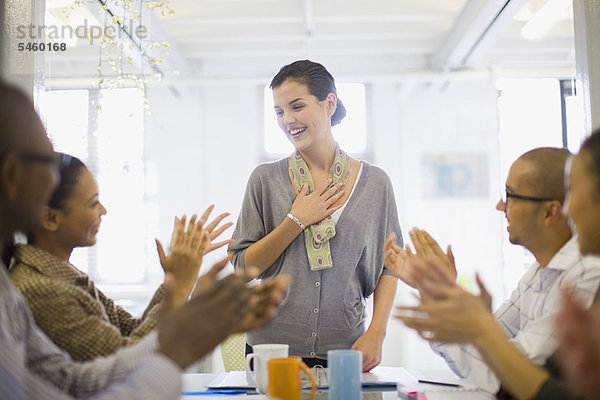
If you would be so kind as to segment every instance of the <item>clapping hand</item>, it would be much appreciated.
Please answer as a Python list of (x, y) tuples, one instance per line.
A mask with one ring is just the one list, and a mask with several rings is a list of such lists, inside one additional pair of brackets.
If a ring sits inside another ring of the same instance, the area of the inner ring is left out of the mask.
[(171, 271), (176, 285), (175, 292), (180, 301), (186, 300), (195, 284), (202, 261), (204, 255), (231, 242), (231, 239), (218, 242), (213, 241), (234, 224), (230, 222), (218, 226), (230, 213), (222, 213), (205, 226), (208, 219), (215, 206), (210, 204), (198, 220), (196, 215), (192, 215), (186, 230), (186, 216), (175, 217), (174, 226), (169, 248), (170, 252), (167, 256), (161, 242), (157, 238), (156, 243), (161, 265), (166, 273)]
[(400, 319), (405, 325), (414, 329), (424, 338), (431, 341), (437, 341), (449, 343), (475, 343), (484, 330), (486, 324), (495, 323), (489, 308), (490, 295), (478, 276), (476, 280), (480, 291), (479, 296), (469, 293), (456, 284), (453, 276), (448, 270), (446, 265), (437, 257), (428, 256), (421, 258), (415, 258), (411, 260), (411, 275), (421, 294), (421, 304), (417, 306), (397, 306), (395, 318)]
[(598, 334), (600, 330), (600, 303), (597, 298), (589, 309), (578, 300), (575, 292), (572, 288), (564, 287), (561, 292), (561, 304), (554, 323), (560, 346), (558, 352), (561, 362), (562, 370), (571, 386), (587, 398), (600, 398), (600, 382), (597, 378), (600, 374), (600, 338)]
[(186, 227), (186, 217), (185, 215), (180, 218), (175, 216), (173, 232), (171, 237), (170, 252), (167, 256), (161, 242), (156, 238), (156, 244), (160, 262), (165, 274), (170, 273), (174, 281), (173, 295), (180, 303), (186, 300), (195, 284), (202, 261), (204, 255), (209, 245), (209, 233), (203, 227), (205, 220), (201, 219), (196, 222), (196, 215), (192, 216)]
[[(236, 328), (236, 332), (244, 332), (260, 328), (266, 325), (273, 318), (277, 307), (281, 301), (290, 282), (290, 276), (283, 274), (272, 278), (262, 280), (259, 284), (249, 287), (251, 291), (250, 304), (250, 310), (242, 321), (241, 320)], [(227, 257), (216, 264), (205, 274), (198, 279), (192, 295), (192, 297), (201, 292), (216, 282), (217, 276), (221, 272), (228, 262)], [(257, 277), (258, 271), (256, 268), (248, 267), (245, 272), (237, 271), (234, 273), (240, 276), (247, 281), (250, 281)]]
[(387, 238), (384, 244), (383, 253), (384, 251), (384, 265), (389, 270), (398, 278), (399, 278), (408, 285), (414, 288), (416, 286), (415, 282), (411, 279), (410, 272), (410, 267), (408, 261), (410, 257), (415, 257), (409, 245), (406, 245), (406, 249), (403, 249), (395, 244), (397, 237), (395, 233), (391, 233)]
[(208, 353), (228, 336), (235, 332), (236, 328), (251, 310), (251, 290), (246, 287), (244, 278), (238, 274), (232, 274), (218, 281), (217, 275), (227, 263), (226, 259), (215, 265), (200, 279), (204, 278), (204, 282), (199, 282), (190, 300), (182, 303), (177, 294), (177, 286), (172, 274), (167, 273), (165, 280), (165, 296), (161, 305), (161, 311), (158, 319), (159, 341), (159, 352), (163, 354), (175, 362), (183, 370)]
[(261, 328), (267, 325), (275, 315), (277, 307), (281, 301), (290, 283), (290, 277), (287, 275), (279, 275), (273, 278), (261, 280), (261, 283), (252, 287), (251, 302), (251, 306), (250, 311), (237, 327), (236, 332), (245, 332)]
[(165, 281), (166, 293), (162, 305), (158, 323), (159, 333), (159, 352), (170, 358), (183, 369), (210, 352), (214, 347), (232, 333), (245, 331), (262, 327), (271, 321), (289, 283), (289, 277), (284, 275), (271, 279), (265, 279), (260, 284), (250, 287), (245, 283), (256, 275), (256, 270), (251, 269), (247, 273), (235, 272), (220, 280), (218, 276), (229, 260), (225, 258), (217, 263), (205, 274), (198, 279), (190, 300), (182, 305), (174, 295), (175, 283), (172, 275), (168, 272)]
[[(232, 239), (229, 239), (218, 242), (213, 241), (220, 236), (224, 231), (233, 225), (233, 222), (228, 222), (219, 227), (219, 225), (224, 218), (228, 217), (231, 214), (227, 212), (219, 214), (213, 221), (211, 221), (205, 228), (209, 234), (210, 242), (209, 246), (206, 249), (204, 255), (232, 242)], [(206, 222), (210, 214), (214, 210), (214, 205), (210, 205), (205, 211), (200, 220)]]

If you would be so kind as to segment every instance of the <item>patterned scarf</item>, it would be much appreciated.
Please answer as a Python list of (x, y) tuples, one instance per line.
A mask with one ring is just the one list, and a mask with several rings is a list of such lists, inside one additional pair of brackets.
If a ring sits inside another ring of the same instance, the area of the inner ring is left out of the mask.
[[(331, 268), (333, 265), (329, 242), (336, 234), (335, 223), (330, 216), (321, 221), (309, 226), (304, 232), (305, 242), (308, 257), (311, 270), (314, 271)], [(308, 184), (309, 190), (308, 194), (314, 191), (314, 184), (307, 165), (297, 150), (289, 157), (288, 168), (290, 177), (298, 192), (300, 191), (304, 184)], [(329, 176), (333, 181), (333, 185), (340, 182), (345, 184), (348, 179), (350, 171), (350, 161), (348, 155), (336, 144), (334, 161), (330, 169)]]

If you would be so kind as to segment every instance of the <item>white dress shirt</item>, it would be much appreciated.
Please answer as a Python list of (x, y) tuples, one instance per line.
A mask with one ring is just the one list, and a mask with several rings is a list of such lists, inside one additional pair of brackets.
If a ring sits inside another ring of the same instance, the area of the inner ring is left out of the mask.
[[(578, 249), (577, 240), (574, 236), (563, 246), (544, 268), (536, 262), (532, 265), (521, 279), (509, 299), (500, 306), (494, 315), (512, 342), (535, 363), (541, 365), (557, 348), (558, 343), (554, 335), (554, 317), (559, 307), (560, 289), (565, 286), (572, 287), (581, 301), (587, 306), (591, 305), (600, 282), (600, 256), (580, 256)], [(478, 351), (472, 345), (454, 345), (435, 343), (431, 345), (435, 352), (444, 358), (451, 369), (462, 378), (466, 378), (483, 389), (493, 393), (498, 391), (500, 384), (499, 380), (485, 363)]]

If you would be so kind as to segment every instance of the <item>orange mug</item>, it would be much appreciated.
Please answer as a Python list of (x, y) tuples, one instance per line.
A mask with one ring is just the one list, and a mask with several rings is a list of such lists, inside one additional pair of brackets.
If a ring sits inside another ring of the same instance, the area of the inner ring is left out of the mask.
[(317, 387), (315, 378), (308, 367), (300, 357), (289, 357), (285, 358), (272, 358), (267, 361), (268, 375), (268, 384), (267, 393), (269, 397), (274, 397), (283, 400), (301, 400), (301, 386), (300, 371), (304, 372), (311, 381), (311, 392), (307, 400), (312, 400), (315, 395)]

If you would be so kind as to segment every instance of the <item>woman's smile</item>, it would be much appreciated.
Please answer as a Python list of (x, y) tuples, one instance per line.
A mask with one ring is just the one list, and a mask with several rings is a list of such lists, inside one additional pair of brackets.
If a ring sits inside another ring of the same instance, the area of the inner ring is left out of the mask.
[(297, 138), (301, 136), (306, 130), (306, 127), (301, 127), (303, 128), (299, 128), (289, 129), (288, 132), (293, 138)]

